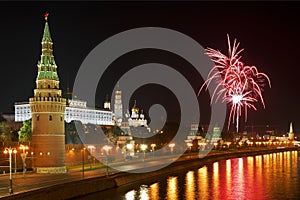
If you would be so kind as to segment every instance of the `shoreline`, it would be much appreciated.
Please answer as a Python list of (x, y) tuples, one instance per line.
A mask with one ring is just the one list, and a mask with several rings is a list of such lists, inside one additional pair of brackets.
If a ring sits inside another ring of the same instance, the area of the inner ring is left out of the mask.
[(166, 177), (179, 172), (182, 172), (197, 168), (200, 168), (205, 165), (222, 160), (227, 160), (227, 159), (268, 154), (273, 153), (291, 151), (297, 150), (299, 152), (300, 148), (294, 147), (287, 147), (283, 149), (268, 149), (233, 151), (228, 151), (212, 153), (202, 158), (195, 158), (187, 160), (183, 159), (184, 160), (179, 159), (175, 162), (166, 167), (156, 171), (144, 173), (138, 173), (120, 172), (107, 176), (102, 176), (70, 182), (57, 184), (52, 186), (37, 189), (4, 197), (0, 199), (24, 199), (22, 200), (31, 199), (72, 199), (70, 198), (78, 199), (82, 196), (94, 193), (117, 188), (123, 186), (134, 184), (137, 184), (143, 180), (147, 179), (150, 180), (159, 177), (166, 176)]

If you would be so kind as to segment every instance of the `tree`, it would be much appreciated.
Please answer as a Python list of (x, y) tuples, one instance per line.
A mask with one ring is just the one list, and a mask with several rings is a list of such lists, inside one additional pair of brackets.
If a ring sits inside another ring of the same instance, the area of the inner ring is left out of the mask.
[(32, 125), (31, 123), (31, 119), (29, 120), (27, 120), (23, 122), (23, 126), (21, 127), (19, 132), (18, 133), (19, 137), (19, 141), (22, 142), (30, 142), (32, 139), (32, 134), (31, 129)]
[(0, 140), (1, 142), (12, 141), (12, 139), (11, 130), (9, 125), (6, 121), (2, 121), (1, 123), (0, 121)]

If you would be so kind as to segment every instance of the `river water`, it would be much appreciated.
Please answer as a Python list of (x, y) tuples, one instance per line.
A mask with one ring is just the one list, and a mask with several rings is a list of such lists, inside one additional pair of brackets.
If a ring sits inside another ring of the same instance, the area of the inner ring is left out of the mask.
[(243, 199), (267, 200), (280, 199), (300, 199), (300, 151), (290, 151), (277, 153), (224, 160), (206, 165), (198, 169), (183, 172), (154, 180), (146, 180), (137, 185), (133, 185), (97, 193), (81, 198), (85, 200), (92, 199), (118, 199), (131, 200), (138, 199), (145, 200), (171, 199), (169, 200), (184, 199), (190, 200), (199, 199), (230, 199), (234, 200)]

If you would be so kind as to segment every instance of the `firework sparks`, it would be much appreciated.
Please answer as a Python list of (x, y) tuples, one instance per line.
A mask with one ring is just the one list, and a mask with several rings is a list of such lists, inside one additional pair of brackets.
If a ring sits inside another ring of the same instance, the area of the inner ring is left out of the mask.
[[(244, 110), (245, 122), (247, 119), (247, 113), (249, 109), (257, 110), (254, 104), (257, 102), (261, 102), (264, 108), (265, 108), (264, 100), (262, 94), (265, 85), (266, 80), (270, 88), (271, 86), (270, 80), (266, 74), (258, 72), (257, 68), (254, 66), (246, 66), (241, 60), (240, 54), (244, 49), (239, 50), (238, 48), (240, 44), (235, 39), (231, 48), (230, 38), (227, 34), (228, 46), (228, 56), (222, 54), (219, 50), (215, 50), (211, 48), (206, 48), (206, 53), (211, 59), (215, 65), (211, 70), (208, 75), (208, 77), (204, 84), (201, 87), (198, 94), (202, 91), (204, 87), (207, 89), (213, 80), (218, 80), (217, 85), (214, 89), (213, 94), (211, 98), (211, 103), (213, 103), (213, 99), (216, 102), (221, 98), (223, 102), (227, 103), (230, 107), (230, 111), (228, 125), (228, 130), (231, 122), (236, 123), (236, 128), (238, 133), (239, 125), (239, 118)], [(219, 82), (217, 77), (221, 77), (221, 80)]]

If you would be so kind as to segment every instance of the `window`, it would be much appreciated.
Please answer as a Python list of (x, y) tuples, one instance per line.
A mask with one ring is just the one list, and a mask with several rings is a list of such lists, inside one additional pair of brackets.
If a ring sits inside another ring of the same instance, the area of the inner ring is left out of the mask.
[(39, 115), (37, 115), (37, 121), (39, 121)]
[(61, 114), (60, 119), (62, 122), (63, 120), (63, 118)]
[(49, 121), (52, 121), (52, 115), (49, 116)]

